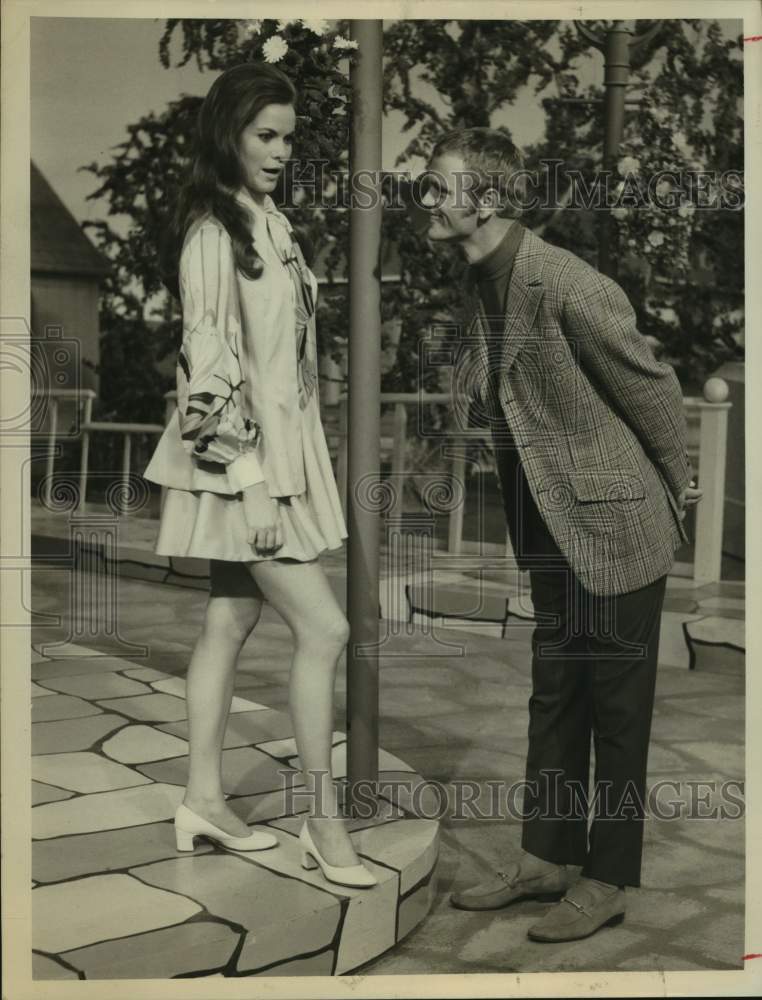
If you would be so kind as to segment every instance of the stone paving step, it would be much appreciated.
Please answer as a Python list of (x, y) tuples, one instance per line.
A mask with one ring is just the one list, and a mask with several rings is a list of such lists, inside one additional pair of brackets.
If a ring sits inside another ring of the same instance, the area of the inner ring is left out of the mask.
[[(278, 847), (255, 855), (232, 851), (200, 839), (192, 856), (177, 856), (172, 820), (184, 786), (188, 751), (183, 679), (69, 642), (58, 647), (69, 655), (56, 661), (33, 649), (33, 927), (35, 979), (165, 978), (210, 975), (335, 975), (347, 973), (395, 946), (425, 917), (435, 893), (439, 822), (417, 817), (384, 799), (375, 818), (350, 821), (350, 837), (380, 884), (367, 892), (327, 883), (320, 872), (302, 870), (297, 838), (306, 805), (289, 716), (244, 698), (235, 697), (223, 758), (223, 774), (231, 805), (247, 822), (281, 831)], [(401, 786), (423, 781), (400, 757), (379, 751), (381, 775), (399, 774)], [(346, 737), (334, 733), (335, 776), (346, 775)]]

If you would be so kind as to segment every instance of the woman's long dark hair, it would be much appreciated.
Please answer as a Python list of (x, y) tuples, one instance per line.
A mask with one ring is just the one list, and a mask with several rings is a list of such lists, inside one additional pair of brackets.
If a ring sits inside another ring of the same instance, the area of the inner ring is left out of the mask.
[(240, 134), (265, 106), (272, 104), (294, 105), (297, 95), (294, 86), (283, 72), (266, 63), (247, 63), (232, 67), (221, 74), (211, 87), (199, 111), (191, 166), (187, 179), (178, 194), (160, 250), (160, 264), (162, 279), (172, 294), (179, 298), (179, 260), (185, 236), (192, 221), (205, 212), (210, 212), (221, 222), (231, 237), (236, 267), (249, 278), (256, 278), (262, 273), (263, 265), (252, 241), (248, 213), (235, 197), (243, 179), (239, 155)]

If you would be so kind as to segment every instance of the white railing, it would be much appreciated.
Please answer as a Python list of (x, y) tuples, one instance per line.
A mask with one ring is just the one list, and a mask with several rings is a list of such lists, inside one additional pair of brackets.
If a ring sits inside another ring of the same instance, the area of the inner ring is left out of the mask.
[[(694, 563), (676, 562), (673, 568), (674, 575), (692, 577), (697, 585), (721, 580), (722, 548), (728, 412), (731, 404), (727, 402), (713, 402), (697, 397), (684, 397), (689, 433), (689, 453), (695, 471), (699, 475), (703, 498), (696, 508)], [(394, 405), (393, 433), (382, 440), (382, 451), (389, 455), (396, 498), (393, 514), (401, 514), (404, 479), (408, 471), (406, 456), (408, 444), (408, 409), (413, 406), (453, 403), (450, 393), (425, 393), (381, 393), (381, 402)], [(513, 554), (507, 531), (504, 545), (463, 538), (463, 520), (465, 504), (466, 466), (463, 448), (454, 448), (450, 468), (453, 484), (463, 484), (463, 502), (454, 507), (448, 515), (448, 552), (454, 554), (502, 555), (511, 558)], [(338, 438), (337, 473), (342, 501), (345, 505), (347, 482), (347, 399), (343, 395), (339, 402), (339, 429), (333, 433)], [(489, 429), (466, 429), (457, 428), (452, 431), (452, 442), (463, 442), (471, 438), (490, 442)], [(714, 390), (721, 380), (713, 378)]]
[[(693, 565), (678, 562), (673, 569), (675, 575), (692, 577), (696, 584), (719, 582), (721, 578), (722, 548), (724, 516), (728, 416), (732, 404), (728, 402), (711, 402), (698, 397), (685, 397), (684, 402), (689, 428), (689, 453), (703, 496), (696, 508), (694, 559)], [(698, 422), (698, 448), (691, 439), (691, 424)], [(724, 381), (713, 377), (712, 383)], [(727, 385), (723, 382), (726, 396)]]
[[(59, 427), (60, 403), (67, 401), (73, 402), (77, 410), (82, 409), (82, 422), (79, 433), (67, 436), (74, 441), (80, 437), (83, 424), (91, 421), (93, 400), (97, 397), (95, 391), (90, 389), (46, 389), (34, 391), (34, 395), (46, 398), (49, 410), (48, 425), (45, 432), (39, 432), (39, 436), (46, 436), (48, 444), (46, 463), (44, 502), (49, 508), (52, 501), (53, 478), (55, 466), (56, 448), (56, 439), (60, 436)], [(87, 468), (89, 445), (83, 438), (81, 467)], [(80, 497), (85, 496), (82, 492), (82, 479), (80, 473)]]
[(56, 439), (61, 436), (59, 432), (59, 403), (70, 399), (83, 413), (76, 433), (67, 435), (70, 440), (81, 440), (78, 498), (77, 507), (83, 507), (86, 501), (89, 466), (90, 437), (94, 433), (121, 433), (123, 437), (122, 462), (121, 474), (124, 487), (121, 494), (126, 512), (130, 492), (129, 483), (133, 435), (146, 433), (160, 435), (164, 429), (163, 425), (126, 422), (92, 421), (92, 406), (97, 394), (92, 389), (70, 390), (47, 389), (35, 392), (36, 395), (47, 397), (50, 410), (48, 426), (39, 436), (47, 438), (48, 443), (44, 498), (46, 506), (51, 507), (56, 453)]
[[(697, 397), (685, 397), (684, 401), (691, 437), (689, 452), (699, 475), (703, 497), (696, 509), (694, 564), (676, 563), (673, 571), (676, 575), (692, 577), (695, 583), (718, 582), (721, 578), (722, 545), (728, 413), (731, 403), (713, 402)], [(131, 439), (134, 434), (162, 434), (164, 425), (92, 421), (92, 408), (96, 393), (92, 390), (50, 390), (39, 393), (49, 398), (50, 418), (47, 430), (48, 448), (46, 468), (45, 501), (50, 505), (55, 463), (55, 443), (59, 433), (59, 401), (72, 400), (83, 410), (79, 432), (70, 439), (81, 438), (79, 481), (79, 503), (84, 505), (87, 489), (90, 435), (94, 433), (121, 433), (124, 439), (122, 457), (123, 496), (127, 497), (131, 460)], [(408, 434), (408, 411), (410, 407), (435, 404), (452, 404), (454, 398), (448, 393), (415, 393), (381, 393), (381, 403), (394, 406), (392, 434), (382, 438), (382, 451), (389, 455), (396, 494), (394, 513), (401, 514), (405, 476), (413, 472), (407, 466)], [(509, 538), (503, 545), (463, 539), (466, 473), (464, 448), (454, 448), (449, 472), (454, 484), (464, 484), (463, 502), (454, 506), (448, 516), (448, 553), (512, 556)], [(347, 397), (339, 399), (339, 427), (328, 431), (328, 436), (337, 438), (337, 474), (342, 502), (346, 504), (347, 476)], [(465, 430), (458, 428), (451, 431), (451, 440), (457, 444), (472, 439), (489, 441), (489, 430), (477, 428)], [(169, 422), (176, 407), (176, 391), (165, 393), (165, 423)]]

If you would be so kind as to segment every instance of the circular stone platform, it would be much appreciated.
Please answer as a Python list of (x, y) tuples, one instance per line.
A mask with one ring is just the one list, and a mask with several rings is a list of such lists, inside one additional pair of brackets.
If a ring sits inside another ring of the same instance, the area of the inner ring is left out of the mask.
[[(79, 646), (60, 646), (53, 660), (32, 649), (33, 737), (33, 976), (38, 979), (99, 979), (263, 975), (334, 975), (348, 973), (393, 947), (426, 916), (434, 896), (439, 822), (414, 815), (425, 803), (426, 783), (400, 759), (379, 750), (381, 806), (375, 818), (349, 820), (352, 841), (380, 884), (369, 890), (343, 888), (301, 868), (297, 838), (307, 801), (287, 715), (236, 696), (223, 749), (223, 772), (232, 807), (248, 822), (278, 831), (279, 846), (256, 854), (229, 851), (201, 838), (193, 855), (176, 853), (172, 819), (182, 795), (187, 769), (187, 726), (183, 679)], [(345, 776), (345, 735), (334, 732), (334, 774)]]

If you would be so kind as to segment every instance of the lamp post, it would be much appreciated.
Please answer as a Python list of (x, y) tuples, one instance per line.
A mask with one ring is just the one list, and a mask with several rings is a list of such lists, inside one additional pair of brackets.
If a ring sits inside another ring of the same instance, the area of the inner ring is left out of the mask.
[[(603, 168), (604, 174), (615, 169), (623, 132), (627, 85), (629, 80), (631, 53), (654, 38), (663, 23), (659, 19), (642, 34), (636, 35), (620, 20), (613, 20), (602, 36), (583, 21), (576, 20), (575, 25), (579, 33), (604, 55), (604, 123)], [(613, 234), (610, 211), (607, 206), (604, 210), (599, 240), (598, 266), (600, 271), (615, 278), (617, 273), (616, 262), (612, 254)]]
[(363, 19), (351, 21), (351, 37), (358, 42), (358, 51), (351, 70), (352, 110), (350, 162), (351, 192), (361, 177), (363, 197), (361, 205), (352, 201), (350, 216), (348, 431), (348, 478), (347, 501), (348, 538), (347, 571), (347, 615), (351, 627), (347, 654), (347, 710), (348, 776), (347, 805), (352, 811), (354, 789), (359, 782), (376, 784), (378, 775), (378, 650), (379, 626), (379, 512), (369, 500), (369, 484), (380, 479), (380, 396), (381, 292), (379, 268), (382, 212), (381, 190), (382, 66), (382, 20)]

